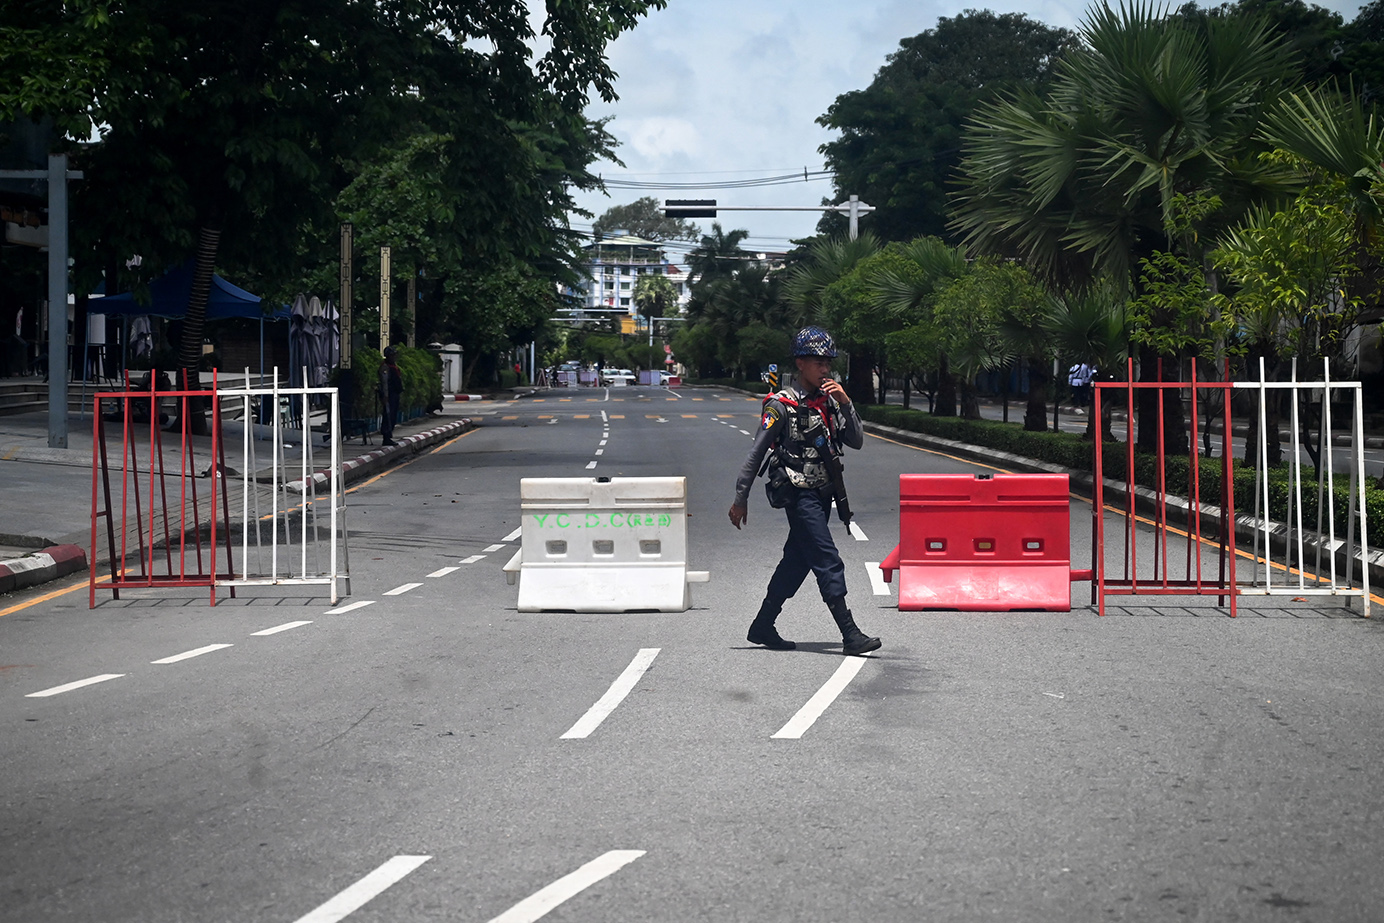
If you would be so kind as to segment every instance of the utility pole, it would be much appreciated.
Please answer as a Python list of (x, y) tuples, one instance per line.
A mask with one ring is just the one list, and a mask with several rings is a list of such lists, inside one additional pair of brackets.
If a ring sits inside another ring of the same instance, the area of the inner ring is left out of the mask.
[(48, 444), (50, 448), (68, 448), (67, 410), (68, 398), (68, 364), (67, 322), (69, 259), (68, 234), (68, 181), (83, 179), (82, 171), (69, 171), (67, 154), (49, 154), (47, 170), (0, 170), (0, 179), (12, 179), (46, 181), (48, 205)]
[(380, 287), (380, 322), (379, 345), (382, 352), (389, 346), (390, 328), (391, 276), (391, 247), (383, 246), (380, 251), (381, 278)]
[(350, 370), (352, 366), (352, 344), (353, 252), (353, 226), (349, 223), (343, 223), (340, 228), (340, 256), (339, 301), (340, 364), (341, 370)]

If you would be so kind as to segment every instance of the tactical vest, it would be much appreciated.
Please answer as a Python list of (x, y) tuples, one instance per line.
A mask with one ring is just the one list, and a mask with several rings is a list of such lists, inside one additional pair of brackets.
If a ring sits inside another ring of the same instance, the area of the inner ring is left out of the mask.
[(770, 400), (778, 400), (785, 411), (784, 426), (772, 448), (768, 465), (771, 483), (785, 476), (795, 487), (811, 489), (822, 487), (829, 483), (830, 477), (823, 462), (824, 458), (842, 455), (839, 434), (845, 426), (845, 419), (839, 405), (824, 396), (809, 401), (790, 388), (767, 396), (763, 401), (766, 412)]

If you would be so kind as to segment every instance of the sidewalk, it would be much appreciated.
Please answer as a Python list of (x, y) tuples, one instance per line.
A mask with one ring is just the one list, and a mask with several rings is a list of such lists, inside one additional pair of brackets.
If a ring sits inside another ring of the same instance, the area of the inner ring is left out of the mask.
[[(68, 449), (49, 448), (46, 410), (0, 417), (0, 593), (23, 586), (31, 586), (86, 568), (91, 539), (93, 421), (90, 412), (68, 414)], [(475, 426), (466, 403), (446, 402), (442, 412), (399, 424), (395, 429), (396, 446), (382, 448), (378, 432), (366, 446), (356, 437), (340, 446), (344, 483), (356, 482)], [(244, 431), (237, 421), (224, 424), (228, 466), (237, 469)], [(197, 467), (203, 470), (210, 461), (210, 436), (193, 438)], [(120, 433), (118, 424), (108, 424), (107, 444), (113, 448), (112, 466), (119, 471)], [(301, 463), (301, 445), (285, 449), (286, 470), (296, 473)], [(330, 463), (327, 446), (317, 444), (312, 459), (319, 471)], [(163, 433), (165, 452), (177, 459), (179, 433)], [(147, 423), (141, 426), (140, 460), (147, 458)], [(270, 443), (257, 440), (255, 450), (261, 461), (269, 455)], [(97, 547), (98, 561), (105, 562), (105, 548)]]

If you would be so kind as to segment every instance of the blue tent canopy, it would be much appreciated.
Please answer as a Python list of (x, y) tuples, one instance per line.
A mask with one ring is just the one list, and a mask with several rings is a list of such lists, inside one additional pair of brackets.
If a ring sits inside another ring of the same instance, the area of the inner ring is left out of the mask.
[[(151, 304), (141, 304), (136, 302), (132, 293), (126, 293), (93, 301), (89, 307), (90, 312), (108, 314), (151, 315), (166, 317), (181, 317), (186, 314), (192, 285), (193, 263), (188, 261), (150, 283)], [(289, 318), (288, 306), (279, 306), (271, 312), (264, 311), (262, 299), (234, 285), (218, 275), (214, 275), (208, 299), (207, 319), (240, 318), (277, 320)]]

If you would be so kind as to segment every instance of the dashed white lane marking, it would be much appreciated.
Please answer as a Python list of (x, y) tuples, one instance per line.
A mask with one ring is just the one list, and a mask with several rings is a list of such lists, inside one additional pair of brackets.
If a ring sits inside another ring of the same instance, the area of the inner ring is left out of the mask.
[(445, 576), (460, 569), (458, 566), (447, 566), (439, 569), (426, 575), (429, 578), (437, 578)]
[(212, 652), (233, 646), (232, 644), (226, 643), (209, 645), (168, 657), (150, 662), (155, 665), (170, 664), (186, 660)]
[(604, 452), (604, 449), (599, 449), (599, 448), (593, 453), (597, 456), (602, 456)]
[(661, 649), (656, 648), (640, 649), (632, 661), (606, 692), (576, 724), (561, 736), (561, 739), (578, 739), (588, 737), (620, 703), (629, 693), (648, 668)]
[(493, 553), (505, 548), (505, 543), (501, 542), (502, 543), (496, 543), (489, 546), (484, 549), (484, 553)]
[(824, 712), (861, 669), (869, 658), (861, 656), (845, 658), (834, 674), (780, 730), (772, 735), (772, 739), (799, 739)]
[(586, 469), (593, 469), (597, 467), (597, 463), (594, 459), (586, 465)]
[(473, 564), (483, 559), (487, 555), (481, 554), (475, 554), (461, 560), (459, 563), (463, 565)]
[(299, 620), (290, 622), (255, 632), (251, 632), (252, 636), (266, 636), (312, 624), (311, 620)]
[(868, 577), (872, 587), (873, 594), (877, 596), (887, 596), (891, 595), (889, 584), (885, 582), (883, 573), (879, 567), (879, 562), (865, 562)]
[(336, 923), (364, 905), (433, 857), (409, 854), (394, 857), (323, 904), (298, 919), (295, 923)]
[(488, 923), (533, 923), (561, 904), (645, 854), (644, 850), (612, 850), (552, 883), (519, 903), (499, 916), (493, 918)]
[(374, 604), (374, 600), (363, 600), (344, 606), (329, 610), (324, 614), (333, 615), (342, 614), (360, 609), (368, 606)]
[(603, 439), (599, 441), (598, 445), (602, 447), (606, 446), (608, 441), (607, 439)]
[(37, 692), (28, 694), (24, 697), (49, 697), (88, 686), (122, 677), (127, 674), (103, 674), (100, 675), (50, 688)]
[(519, 538), (522, 533), (522, 527), (521, 527), (514, 530), (502, 539), (505, 542), (511, 542)]
[(861, 542), (868, 541), (868, 538), (861, 528), (857, 524), (853, 519), (848, 525), (848, 530), (850, 533), (856, 540)]
[(602, 410), (601, 413), (603, 423), (608, 424), (608, 416), (606, 411)]
[(749, 432), (743, 429), (739, 429), (739, 432), (743, 434), (748, 436), (751, 435)]
[(418, 582), (407, 583), (385, 592), (381, 595), (390, 596), (396, 596), (401, 595), (424, 585)]

